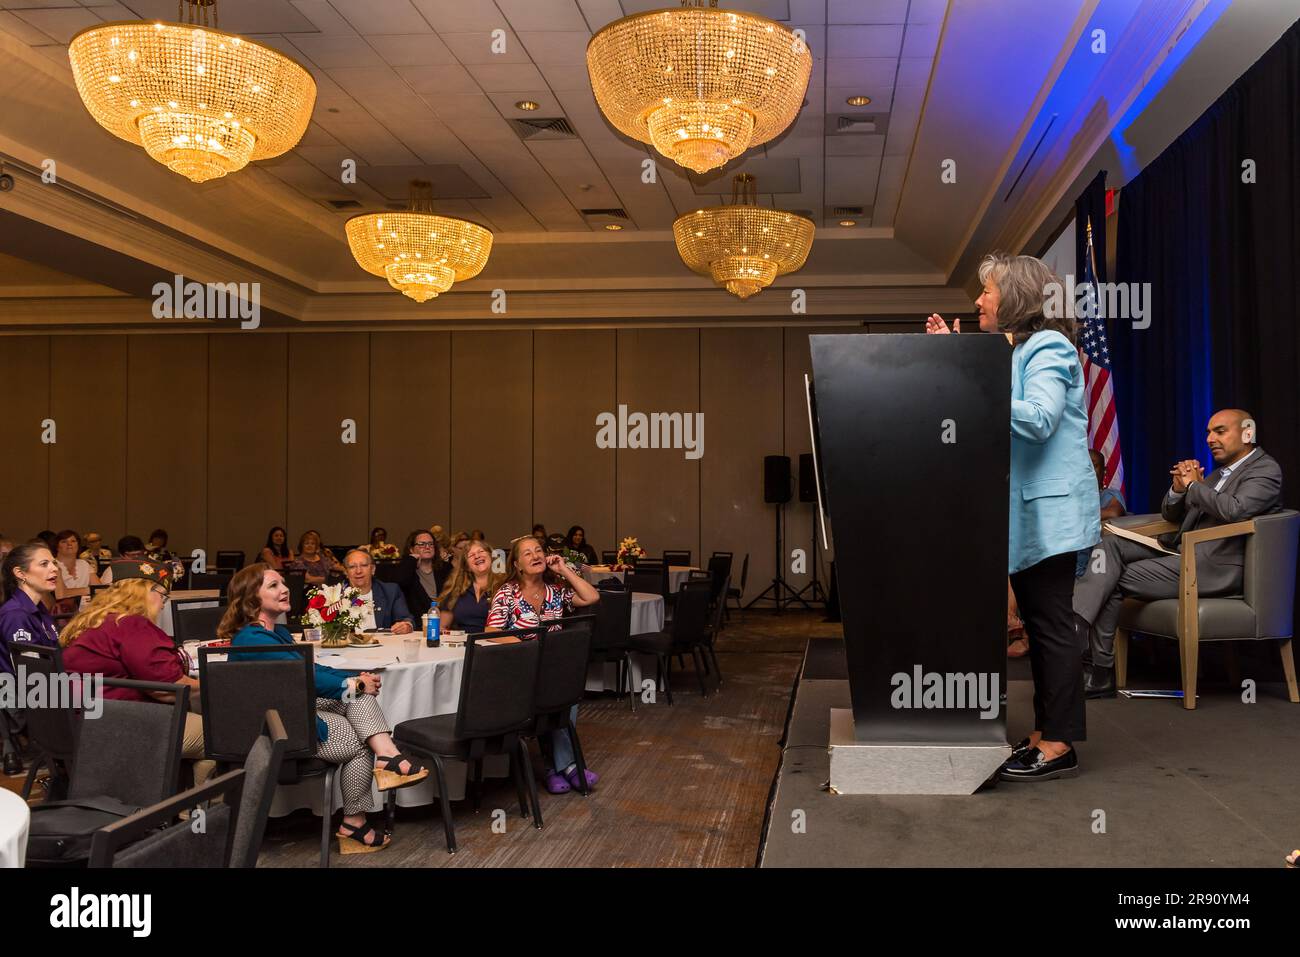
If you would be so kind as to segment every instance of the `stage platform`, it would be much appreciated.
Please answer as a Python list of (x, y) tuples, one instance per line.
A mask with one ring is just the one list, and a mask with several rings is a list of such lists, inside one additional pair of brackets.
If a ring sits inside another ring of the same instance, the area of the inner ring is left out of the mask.
[[(829, 794), (827, 745), (830, 708), (850, 708), (848, 681), (834, 673), (835, 650), (815, 638), (796, 689), (760, 856), (762, 867), (1057, 866), (1096, 867), (1282, 867), (1285, 854), (1300, 844), (1300, 814), (1295, 813), (1300, 784), (1300, 706), (1286, 701), (1284, 684), (1260, 682), (1256, 704), (1246, 704), (1225, 685), (1202, 688), (1196, 711), (1185, 711), (1178, 700), (1121, 698), (1088, 702), (1088, 740), (1079, 746), (1081, 770), (1077, 778), (1030, 784), (999, 784), (969, 796), (854, 796)], [(1009, 662), (1009, 734), (1012, 744), (1027, 734), (1032, 716), (1028, 662), (1024, 659)], [(1142, 687), (1167, 686), (1155, 680)]]

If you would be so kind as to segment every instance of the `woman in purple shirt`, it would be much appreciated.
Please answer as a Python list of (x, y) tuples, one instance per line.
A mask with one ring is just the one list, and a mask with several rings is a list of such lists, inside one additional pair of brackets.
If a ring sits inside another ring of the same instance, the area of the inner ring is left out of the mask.
[[(12, 645), (25, 643), (58, 646), (58, 632), (45, 601), (52, 598), (59, 584), (60, 571), (52, 553), (43, 542), (18, 545), (6, 556), (0, 569), (0, 591), (4, 600), (0, 607), (0, 673), (16, 674), (11, 653)], [(22, 713), (14, 709), (6, 709), (0, 715), (5, 725), (3, 738), (3, 769), (6, 774), (21, 773), (22, 765), (14, 741), (25, 725)]]

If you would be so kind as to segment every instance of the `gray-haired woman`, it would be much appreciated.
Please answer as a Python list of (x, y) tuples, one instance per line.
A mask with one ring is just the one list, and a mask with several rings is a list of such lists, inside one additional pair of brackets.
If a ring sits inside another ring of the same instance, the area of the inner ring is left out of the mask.
[[(1009, 576), (1030, 641), (1029, 654), (1034, 681), (1034, 731), (1016, 746), (1000, 773), (1001, 779), (1034, 781), (1077, 775), (1078, 759), (1072, 744), (1086, 738), (1082, 641), (1075, 631), (1072, 599), (1077, 555), (1101, 538), (1096, 485), (1089, 455), (1084, 379), (1076, 345), (1074, 320), (1044, 308), (1049, 296), (1062, 289), (1062, 281), (1042, 262), (1034, 257), (991, 254), (982, 261), (979, 274), (983, 289), (977, 303), (981, 331), (1004, 333), (1012, 344)], [(927, 333), (948, 333), (947, 324), (936, 314), (927, 319)]]

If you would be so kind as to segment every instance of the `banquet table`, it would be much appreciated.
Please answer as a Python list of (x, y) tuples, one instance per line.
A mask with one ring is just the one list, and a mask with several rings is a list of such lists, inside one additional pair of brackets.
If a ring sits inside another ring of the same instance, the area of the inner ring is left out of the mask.
[(22, 868), (24, 865), (30, 821), (30, 810), (26, 802), (18, 795), (4, 788), (0, 788), (0, 868)]
[[(418, 635), (419, 649), (414, 660), (404, 660), (403, 641), (410, 636), (378, 635), (379, 649), (317, 649), (315, 661), (323, 665), (349, 671), (377, 671), (382, 679), (378, 702), (391, 729), (405, 720), (457, 712), (464, 658), (464, 647), (427, 648)], [(278, 786), (269, 814), (279, 817), (306, 806), (321, 814), (321, 786), (318, 778), (298, 784)], [(663, 628), (664, 606), (662, 596), (634, 592), (632, 608), (632, 633), (655, 632)], [(437, 801), (436, 783), (432, 771), (428, 779), (397, 792), (397, 804), (404, 807), (427, 805)], [(445, 762), (449, 797), (456, 801), (464, 797), (467, 765), (457, 760)], [(509, 774), (506, 757), (487, 757), (483, 762), (484, 777), (504, 777)], [(606, 681), (599, 664), (589, 674), (588, 689), (603, 690)], [(382, 809), (382, 797), (372, 785), (372, 812)], [(341, 804), (341, 794), (336, 783), (335, 808)], [(633, 681), (639, 684), (640, 672), (634, 667)], [(610, 670), (607, 681), (612, 688), (615, 673)]]
[[(590, 565), (583, 568), (583, 577), (594, 586), (604, 579), (615, 578), (621, 582), (625, 580), (625, 572), (613, 570), (610, 565)], [(669, 569), (669, 592), (675, 594), (679, 589), (681, 584), (689, 579), (691, 573), (700, 570), (697, 566), (685, 566), (671, 565)]]

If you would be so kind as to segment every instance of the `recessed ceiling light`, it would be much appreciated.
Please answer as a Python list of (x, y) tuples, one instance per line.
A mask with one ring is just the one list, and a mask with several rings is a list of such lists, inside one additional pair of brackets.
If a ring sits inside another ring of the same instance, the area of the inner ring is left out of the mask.
[(868, 105), (872, 102), (871, 97), (863, 95), (855, 95), (847, 98), (846, 103), (851, 106), (859, 107)]
[(851, 219), (839, 220), (839, 225), (842, 227), (852, 227), (856, 225), (856, 221)]
[(619, 231), (623, 229), (622, 225), (615, 223), (606, 224), (604, 228), (611, 231)]
[(539, 104), (530, 100), (522, 100), (515, 103), (516, 108), (523, 111), (535, 111), (539, 109)]

